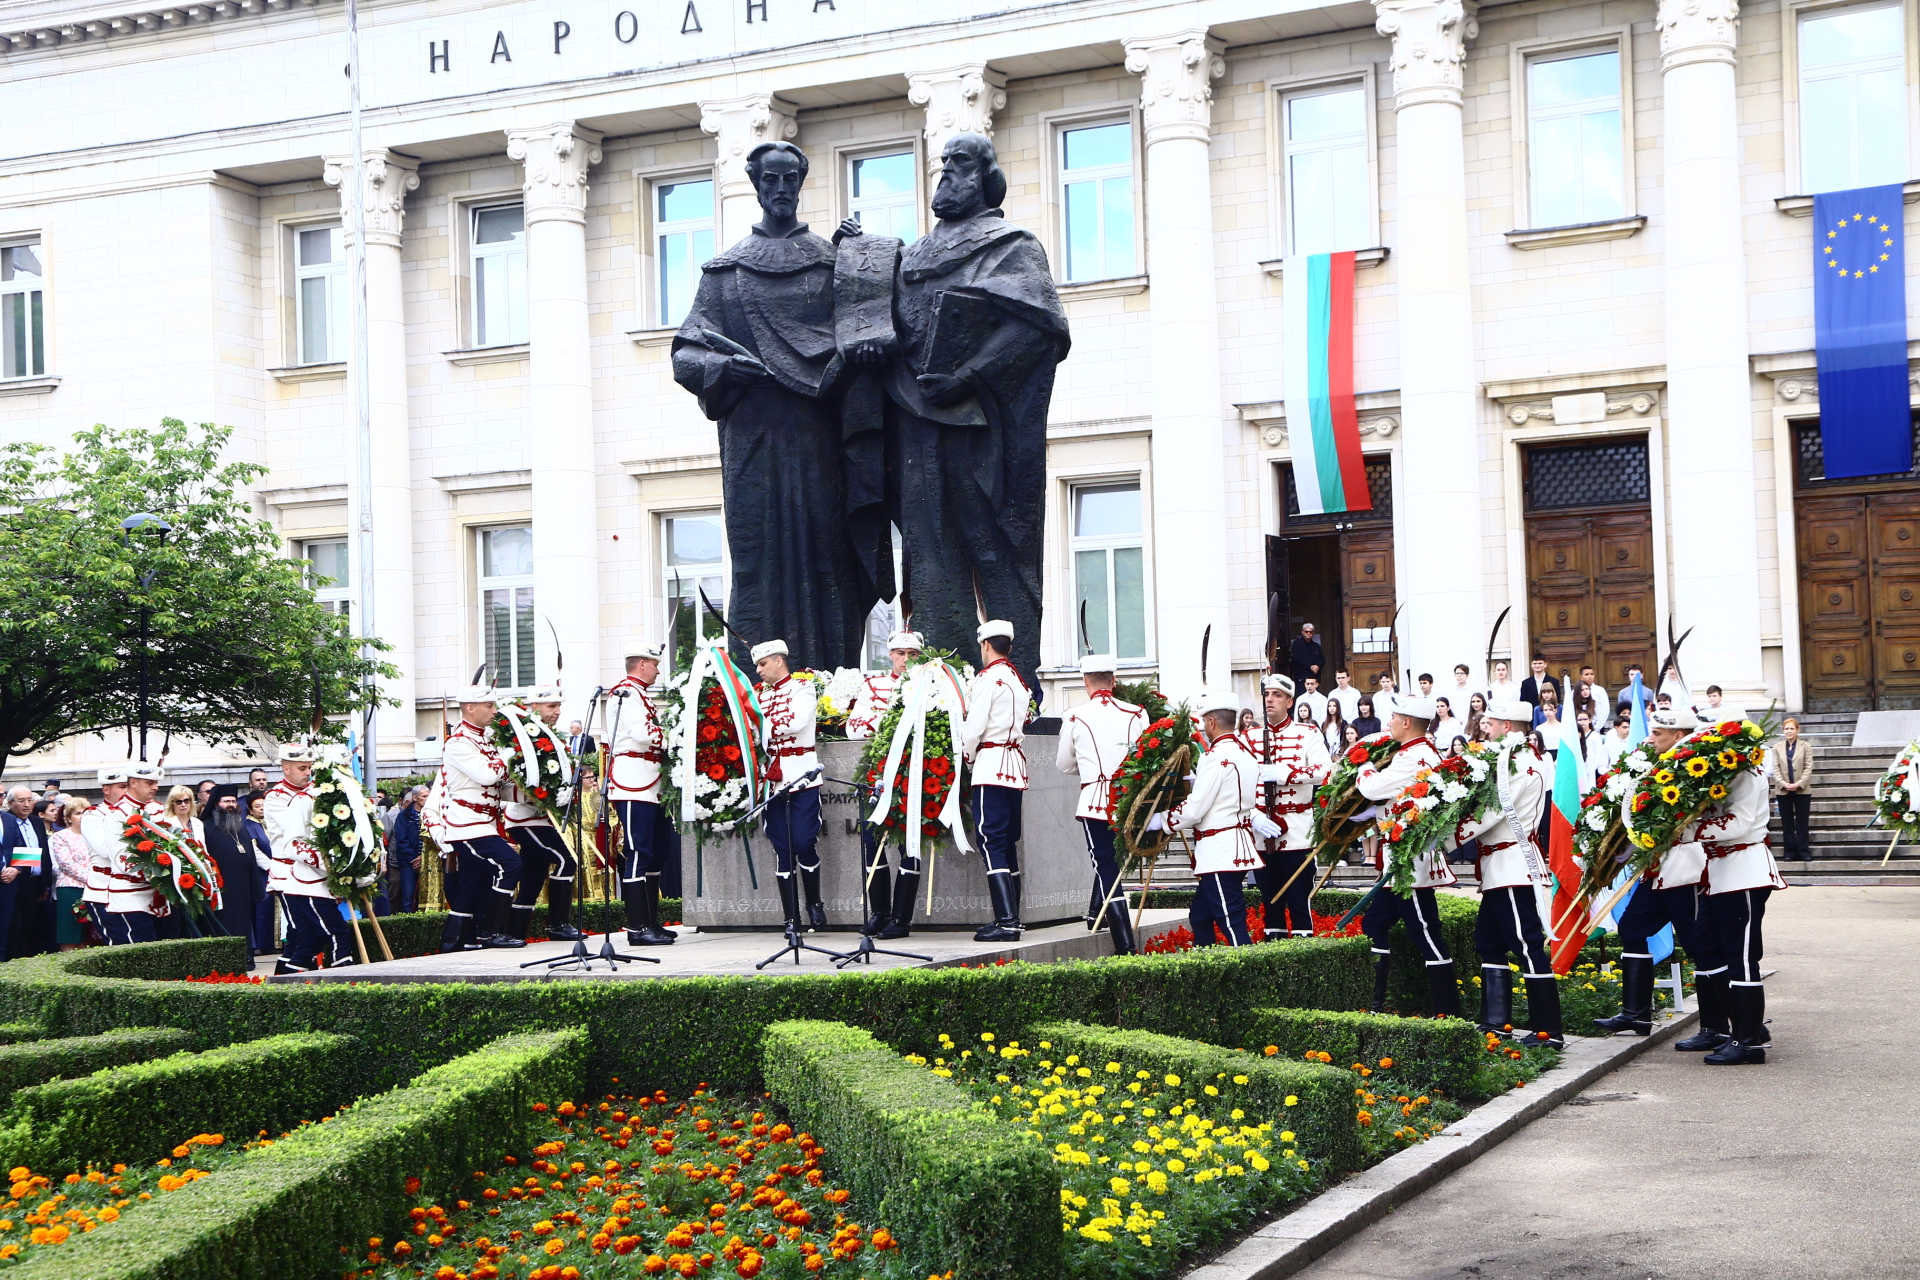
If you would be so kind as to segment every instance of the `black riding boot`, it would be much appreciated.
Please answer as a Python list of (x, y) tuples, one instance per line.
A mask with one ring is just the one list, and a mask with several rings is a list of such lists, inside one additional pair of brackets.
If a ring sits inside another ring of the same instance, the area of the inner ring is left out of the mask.
[(920, 875), (904, 871), (894, 880), (890, 918), (883, 928), (873, 935), (879, 939), (895, 939), (909, 936), (919, 878)]
[(828, 927), (821, 895), (821, 869), (817, 864), (814, 868), (799, 867), (800, 882), (804, 888), (807, 911), (807, 927), (809, 931), (819, 931)]
[(1513, 1018), (1513, 1002), (1512, 971), (1504, 964), (1496, 968), (1482, 967), (1481, 1017), (1478, 1024), (1480, 1031), (1503, 1035), (1511, 1028)]
[(623, 880), (620, 885), (627, 939), (630, 945), (645, 945), (648, 923), (646, 882), (642, 879), (630, 881)]
[(676, 940), (676, 935), (661, 924), (659, 879), (657, 875), (650, 874), (644, 877), (643, 899), (645, 918), (641, 939), (628, 939), (637, 945), (672, 945)]
[(1425, 966), (1430, 990), (1430, 1005), (1434, 1016), (1461, 1016), (1462, 1011), (1454, 962), (1449, 961)]
[(1111, 936), (1114, 954), (1119, 955), (1137, 954), (1137, 947), (1126, 896), (1118, 893), (1107, 906), (1106, 924)]
[(553, 940), (572, 941), (580, 939), (583, 933), (572, 923), (572, 897), (573, 883), (569, 881), (558, 881), (549, 879), (548, 884), (549, 914), (548, 937)]
[(1527, 977), (1525, 981), (1529, 1012), (1525, 1043), (1563, 1049), (1565, 1044), (1560, 997), (1556, 978), (1551, 977)]
[(1622, 985), (1622, 1012), (1607, 1018), (1594, 1020), (1596, 1027), (1606, 1034), (1631, 1033), (1640, 1036), (1650, 1035), (1653, 1001), (1653, 963), (1649, 957), (1623, 957), (1620, 962)]
[(510, 930), (513, 911), (511, 895), (492, 891), (486, 910), (487, 917), (480, 930), (482, 935), (479, 940), (482, 947), (490, 949), (504, 949), (525, 947), (526, 942), (523, 936), (516, 937)]
[(1375, 958), (1373, 999), (1369, 1007), (1373, 1013), (1383, 1013), (1386, 1009), (1387, 992), (1392, 966), (1392, 956), (1383, 955)]
[(1763, 985), (1743, 985), (1729, 987), (1728, 993), (1731, 1030), (1730, 1038), (1702, 1060), (1709, 1065), (1727, 1065), (1764, 1064), (1770, 1037), (1765, 1027), (1764, 1004), (1765, 998)]
[(1012, 877), (1004, 874), (990, 874), (986, 877), (995, 920), (982, 926), (973, 937), (976, 942), (1004, 942), (1019, 941), (1021, 934), (1015, 899), (1015, 886), (1011, 883)]
[(873, 867), (867, 882), (866, 895), (867, 914), (863, 930), (868, 936), (876, 936), (887, 927), (891, 917), (891, 877), (886, 863), (882, 860), (877, 867)]
[(463, 951), (463, 934), (470, 918), (450, 913), (444, 925), (439, 950), (441, 954)]
[(1707, 1052), (1721, 1047), (1729, 1038), (1729, 974), (1724, 969), (1716, 973), (1696, 976), (1695, 982), (1699, 1029), (1694, 1035), (1675, 1042), (1674, 1049), (1683, 1052)]
[(799, 890), (794, 875), (776, 876), (776, 885), (782, 906), (783, 918), (787, 925), (797, 931), (804, 931), (806, 926), (799, 907)]

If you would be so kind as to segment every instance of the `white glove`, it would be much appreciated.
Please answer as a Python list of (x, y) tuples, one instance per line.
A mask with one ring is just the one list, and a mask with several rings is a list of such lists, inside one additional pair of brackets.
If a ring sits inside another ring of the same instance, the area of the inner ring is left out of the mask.
[(1188, 774), (1183, 776), (1182, 780), (1189, 785), (1193, 784), (1197, 780), (1197, 775), (1193, 773)]
[(1167, 815), (1163, 812), (1157, 812), (1149, 817), (1145, 830), (1149, 832), (1164, 832), (1167, 828), (1166, 819)]
[(1255, 835), (1264, 840), (1279, 839), (1284, 835), (1284, 828), (1259, 810), (1253, 810), (1250, 814), (1250, 822)]
[(1261, 784), (1283, 784), (1289, 782), (1291, 778), (1283, 776), (1281, 764), (1264, 764), (1260, 766), (1258, 779)]

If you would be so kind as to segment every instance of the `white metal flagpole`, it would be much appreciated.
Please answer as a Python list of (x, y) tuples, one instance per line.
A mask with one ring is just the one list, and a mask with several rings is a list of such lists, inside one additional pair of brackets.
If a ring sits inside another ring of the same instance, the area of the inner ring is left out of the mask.
[[(366, 258), (366, 182), (362, 129), (359, 41), (356, 0), (346, 0), (348, 54), (350, 177), (350, 236), (349, 243), (350, 311), (353, 337), (355, 432), (359, 494), (357, 525), (359, 552), (356, 579), (355, 620), (363, 658), (374, 658), (375, 621), (373, 480), (369, 372), (370, 355)], [(363, 785), (377, 790), (377, 687), (368, 693), (361, 741)]]

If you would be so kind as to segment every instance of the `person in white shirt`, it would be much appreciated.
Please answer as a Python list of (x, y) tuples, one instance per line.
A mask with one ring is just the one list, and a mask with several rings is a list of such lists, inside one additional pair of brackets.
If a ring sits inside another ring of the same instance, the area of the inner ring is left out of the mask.
[[(547, 934), (549, 940), (576, 941), (585, 937), (572, 922), (573, 887), (580, 865), (558, 829), (528, 791), (524, 766), (521, 775), (506, 780), (505, 825), (522, 858), (522, 873), (511, 907), (512, 936), (524, 939), (529, 936), (532, 913), (543, 887), (547, 890), (549, 908)], [(554, 790), (556, 805), (565, 806), (574, 765), (556, 728), (564, 693), (557, 684), (535, 688), (527, 697), (527, 710), (532, 716), (526, 727), (536, 735), (544, 733), (554, 749), (562, 771), (560, 777), (543, 779), (543, 787)]]
[(80, 820), (80, 832), (86, 843), (89, 855), (88, 872), (82, 899), (97, 931), (111, 942), (106, 911), (110, 898), (111, 869), (126, 815), (121, 805), (127, 786), (126, 766), (107, 766), (97, 770), (97, 780), (102, 792), (101, 802), (90, 807)]
[(1328, 696), (1319, 690), (1317, 677), (1307, 677), (1298, 699), (1296, 714), (1303, 709), (1311, 713), (1311, 721), (1317, 725), (1325, 722)]
[(1467, 737), (1467, 730), (1464, 720), (1454, 714), (1450, 701), (1446, 696), (1433, 698), (1436, 708), (1436, 716), (1428, 732), (1438, 750), (1447, 751), (1456, 737)]
[(1593, 729), (1592, 716), (1585, 710), (1576, 715), (1575, 731), (1569, 734), (1563, 748), (1575, 753), (1579, 789), (1582, 796), (1590, 792), (1599, 774), (1607, 765), (1603, 736)]
[(491, 740), (490, 727), (496, 713), (497, 695), (491, 687), (471, 686), (457, 694), (461, 717), (444, 742), (441, 767), (423, 811), (423, 823), (447, 860), (446, 882), (450, 910), (440, 949), (442, 953), (484, 948), (523, 948), (527, 942), (506, 932), (507, 919), (522, 870), (520, 855), (505, 835), (505, 792), (509, 765)]
[(327, 883), (327, 867), (323, 856), (310, 837), (315, 798), (311, 785), (315, 751), (305, 743), (289, 743), (278, 749), (283, 778), (268, 791), (263, 802), (265, 828), (272, 849), (268, 891), (278, 893), (287, 923), (283, 951), (274, 971), (278, 974), (308, 972), (317, 964), (336, 968), (357, 962), (350, 932)]
[(107, 937), (110, 945), (159, 940), (162, 920), (172, 913), (170, 904), (128, 860), (121, 836), (126, 821), (135, 814), (157, 817), (160, 807), (155, 797), (164, 773), (157, 764), (138, 762), (125, 767), (126, 789), (110, 816), (111, 844), (106, 915), (109, 927)]
[[(903, 842), (899, 850), (899, 873), (896, 881), (888, 866), (878, 825), (862, 822), (860, 828), (867, 914), (863, 931), (876, 938), (894, 939), (908, 937), (921, 868), (919, 859), (908, 855)], [(893, 632), (888, 641), (889, 671), (864, 675), (845, 724), (848, 739), (859, 740), (872, 737), (895, 702), (905, 681), (909, 663), (923, 652), (924, 640), (918, 632), (903, 630)], [(863, 808), (868, 806), (873, 797), (864, 791), (860, 794)]]
[(1452, 669), (1455, 685), (1449, 695), (1456, 705), (1464, 707), (1468, 698), (1474, 691), (1470, 685), (1470, 668), (1464, 663), (1456, 663)]
[(1122, 887), (1111, 822), (1113, 807), (1111, 783), (1148, 719), (1143, 709), (1114, 696), (1116, 661), (1111, 655), (1088, 655), (1081, 660), (1081, 675), (1089, 700), (1064, 716), (1055, 762), (1060, 771), (1080, 777), (1079, 800), (1075, 812), (1085, 835), (1094, 881), (1086, 919), (1090, 929), (1100, 920), (1109, 931), (1115, 954), (1132, 954), (1135, 948), (1127, 899)]
[(775, 792), (763, 809), (762, 825), (777, 855), (776, 879), (787, 921), (799, 921), (797, 890), (793, 878), (797, 869), (806, 904), (808, 931), (819, 931), (827, 926), (821, 890), (821, 866), (818, 841), (822, 826), (820, 799), (820, 769), (816, 753), (817, 693), (814, 681), (795, 679), (788, 666), (788, 647), (784, 640), (773, 640), (752, 646), (751, 657), (762, 680), (758, 687), (764, 719), (764, 745), (767, 762), (767, 781)]
[(1022, 742), (1031, 692), (1009, 658), (1014, 639), (1012, 623), (993, 619), (977, 628), (982, 666), (969, 687), (966, 718), (956, 734), (956, 744), (964, 753), (972, 769), (970, 799), (987, 869), (988, 887), (994, 918), (975, 933), (975, 941), (1017, 941), (1021, 937), (1018, 844), (1021, 837), (1021, 807), (1029, 776)]
[(1250, 945), (1242, 883), (1246, 872), (1259, 864), (1251, 815), (1257, 803), (1259, 767), (1236, 732), (1240, 701), (1230, 690), (1204, 694), (1199, 701), (1199, 715), (1206, 748), (1196, 767), (1190, 795), (1166, 816), (1167, 827), (1192, 832), (1194, 868), (1197, 884), (1188, 918), (1196, 948), (1214, 945), (1216, 924), (1226, 935), (1229, 947)]
[(1510, 679), (1510, 664), (1504, 660), (1494, 662), (1492, 681), (1486, 691), (1489, 703), (1496, 701), (1512, 701), (1520, 698), (1520, 686)]
[(1311, 853), (1312, 800), (1315, 787), (1331, 776), (1331, 753), (1312, 726), (1293, 720), (1293, 682), (1287, 675), (1273, 674), (1262, 679), (1264, 722), (1245, 737), (1248, 746), (1260, 766), (1260, 801), (1254, 823), (1261, 861), (1253, 872), (1263, 906), (1264, 938), (1312, 937), (1311, 895), (1314, 885), (1310, 867)]
[(1597, 680), (1594, 667), (1587, 665), (1581, 667), (1579, 678), (1582, 685), (1586, 686), (1593, 701), (1594, 714), (1597, 718), (1606, 715), (1610, 709), (1606, 688)]
[(1603, 770), (1611, 770), (1622, 756), (1630, 749), (1631, 718), (1629, 712), (1622, 711), (1616, 717), (1609, 731), (1601, 735), (1601, 747), (1604, 754)]
[(623, 659), (624, 675), (600, 704), (602, 715), (600, 739), (607, 753), (606, 797), (618, 817), (621, 836), (620, 877), (627, 941), (634, 946), (674, 945), (677, 935), (660, 922), (660, 882), (671, 856), (670, 843), (662, 838), (661, 787), (666, 741), (650, 694), (659, 674), (664, 647), (647, 641), (631, 642)]
[(1327, 692), (1328, 699), (1340, 705), (1342, 718), (1349, 723), (1356, 718), (1359, 701), (1364, 694), (1352, 685), (1349, 673), (1345, 668), (1336, 669), (1334, 677), (1335, 687)]
[(903, 630), (892, 633), (888, 641), (889, 671), (865, 674), (847, 717), (845, 729), (847, 738), (857, 740), (872, 737), (893, 702), (909, 662), (923, 651), (923, 639), (917, 632)]

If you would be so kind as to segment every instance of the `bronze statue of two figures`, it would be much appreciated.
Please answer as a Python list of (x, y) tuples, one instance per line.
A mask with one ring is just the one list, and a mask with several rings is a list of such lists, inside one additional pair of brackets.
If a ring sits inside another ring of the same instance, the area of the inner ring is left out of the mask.
[[(876, 603), (902, 592), (928, 645), (972, 654), (978, 621), (995, 617), (1015, 624), (1014, 662), (1031, 678), (1037, 663), (1042, 591), (1046, 421), (1056, 366), (1069, 351), (1068, 328), (1043, 249), (1033, 235), (1000, 217), (1006, 182), (987, 137), (963, 133), (947, 143), (932, 205), (936, 226), (910, 247), (843, 222), (829, 243), (795, 218), (809, 162), (792, 143), (762, 143), (747, 160), (764, 218), (746, 238), (704, 264), (695, 300), (673, 343), (674, 375), (718, 425), (726, 525), (732, 560), (729, 621), (746, 643), (785, 639), (794, 667), (860, 666), (867, 617)], [(895, 583), (891, 525), (901, 530), (906, 581)]]

